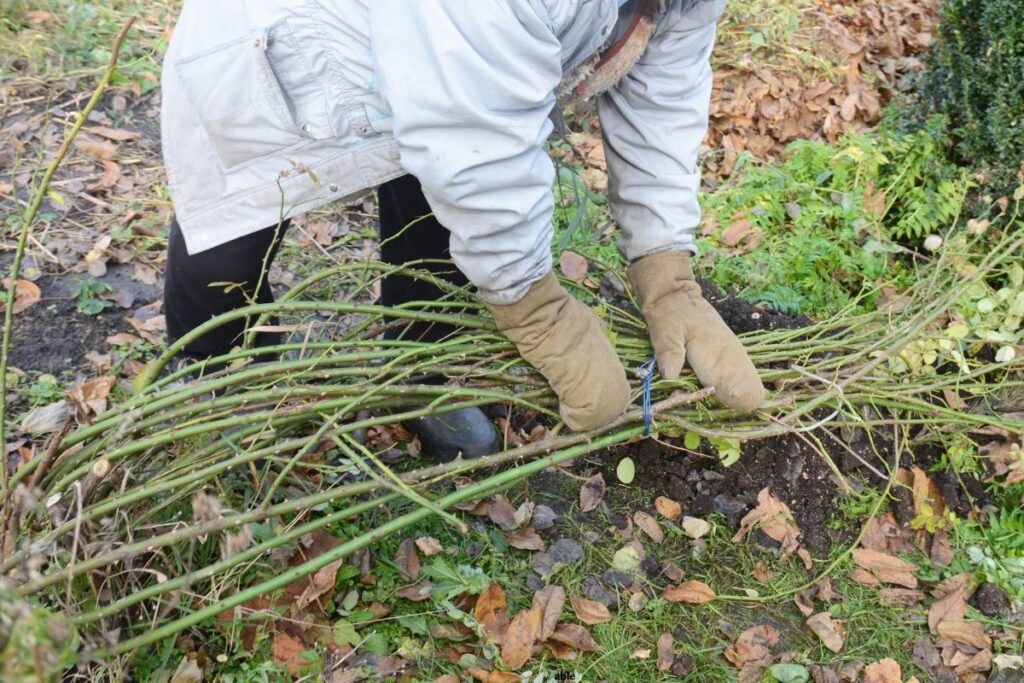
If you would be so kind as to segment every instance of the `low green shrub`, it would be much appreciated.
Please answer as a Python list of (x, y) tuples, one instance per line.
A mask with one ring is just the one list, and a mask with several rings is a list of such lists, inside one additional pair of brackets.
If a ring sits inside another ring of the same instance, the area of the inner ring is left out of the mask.
[(1019, 0), (944, 0), (936, 40), (928, 59), (928, 70), (925, 76), (923, 94), (930, 110), (946, 118), (954, 159), (977, 170), (993, 194), (1010, 194), (1024, 179), (1024, 35), (1024, 13)]

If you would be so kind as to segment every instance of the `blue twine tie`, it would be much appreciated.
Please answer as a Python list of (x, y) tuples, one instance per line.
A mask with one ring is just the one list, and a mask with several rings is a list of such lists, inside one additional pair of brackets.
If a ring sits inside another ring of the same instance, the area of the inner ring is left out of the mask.
[(651, 405), (651, 390), (655, 368), (655, 360), (652, 356), (652, 358), (639, 366), (635, 373), (638, 378), (642, 380), (642, 404), (644, 424), (644, 429), (643, 436), (646, 437), (650, 435), (650, 430), (652, 418)]

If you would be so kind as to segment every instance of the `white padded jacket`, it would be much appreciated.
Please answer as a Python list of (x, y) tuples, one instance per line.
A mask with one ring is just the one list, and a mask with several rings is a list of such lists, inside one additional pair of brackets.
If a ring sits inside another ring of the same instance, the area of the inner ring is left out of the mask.
[[(171, 196), (190, 253), (200, 252), (334, 200), (350, 199), (407, 172), (417, 177), (438, 220), (450, 230), (452, 258), (488, 303), (511, 304), (550, 270), (554, 166), (542, 148), (552, 128), (549, 117), (561, 79), (624, 31), (635, 8), (626, 0), (186, 0), (164, 62), (162, 138)], [(711, 83), (709, 56), (724, 0), (667, 0), (645, 51), (624, 77), (598, 99), (609, 172), (609, 202), (621, 232), (620, 246), (628, 259), (670, 249), (693, 249), (693, 233), (699, 221), (697, 152), (706, 130)]]

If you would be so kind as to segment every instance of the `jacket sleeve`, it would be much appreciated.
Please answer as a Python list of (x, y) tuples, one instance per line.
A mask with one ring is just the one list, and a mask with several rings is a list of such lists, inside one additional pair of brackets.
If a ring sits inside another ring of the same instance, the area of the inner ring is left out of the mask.
[(450, 249), (454, 262), (478, 288), (481, 298), (495, 304), (513, 303), (524, 295), (530, 285), (551, 270), (550, 244), (551, 236), (553, 164), (542, 148), (551, 128), (548, 116), (561, 73), (559, 44), (548, 23), (524, 0), (423, 0), (375, 0), (369, 4), (371, 38), (379, 89), (390, 106), (403, 168), (418, 178), (438, 221), (451, 231)]
[(642, 58), (618, 84), (599, 98), (599, 110), (609, 174), (609, 199), (615, 219), (621, 230), (620, 247), (629, 262), (659, 251), (676, 250), (696, 251), (694, 236), (701, 214), (697, 198), (700, 182), (697, 152), (707, 130), (712, 77), (709, 60), (715, 37), (715, 21), (724, 8), (725, 0), (697, 0), (697, 5), (687, 12), (669, 8)]

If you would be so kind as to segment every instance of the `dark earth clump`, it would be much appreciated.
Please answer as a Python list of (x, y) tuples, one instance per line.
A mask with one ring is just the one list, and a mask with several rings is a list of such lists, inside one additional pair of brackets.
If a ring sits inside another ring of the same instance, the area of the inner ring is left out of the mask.
[(971, 605), (987, 616), (992, 617), (1004, 617), (1009, 613), (1010, 603), (1007, 594), (996, 585), (989, 583), (983, 583), (975, 592), (970, 601)]

